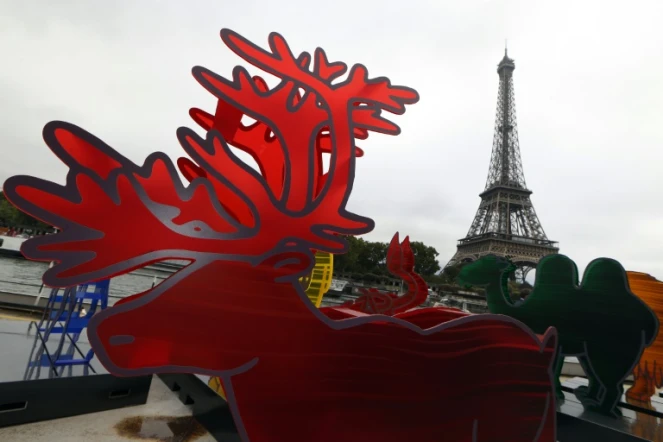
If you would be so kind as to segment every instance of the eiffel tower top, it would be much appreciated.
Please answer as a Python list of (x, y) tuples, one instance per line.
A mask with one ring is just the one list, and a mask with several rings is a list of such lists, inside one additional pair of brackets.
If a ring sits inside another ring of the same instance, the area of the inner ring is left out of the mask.
[(488, 177), (485, 188), (487, 190), (494, 187), (510, 187), (527, 191), (520, 154), (516, 117), (515, 100), (513, 80), (513, 72), (515, 68), (514, 60), (508, 57), (506, 47), (504, 57), (499, 64), (497, 71), (500, 77), (492, 153)]
[(507, 48), (505, 48), (504, 58), (501, 61), (498, 65), (498, 72), (499, 74), (501, 69), (502, 70), (510, 69), (511, 73), (515, 68), (515, 64), (514, 60), (508, 57)]

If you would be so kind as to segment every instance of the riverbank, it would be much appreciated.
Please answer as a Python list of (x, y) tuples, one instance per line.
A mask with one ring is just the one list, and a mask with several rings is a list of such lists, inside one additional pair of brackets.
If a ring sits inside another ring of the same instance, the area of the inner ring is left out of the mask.
[(17, 311), (0, 308), (0, 319), (5, 320), (12, 320), (30, 322), (28, 321), (39, 320), (41, 317), (41, 315), (37, 313)]

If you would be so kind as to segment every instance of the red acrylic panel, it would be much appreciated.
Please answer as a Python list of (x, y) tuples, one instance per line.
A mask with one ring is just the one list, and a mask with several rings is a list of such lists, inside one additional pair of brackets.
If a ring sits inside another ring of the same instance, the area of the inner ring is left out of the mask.
[[(394, 276), (404, 281), (407, 285), (407, 292), (400, 297), (396, 293), (382, 292), (374, 288), (358, 288), (362, 294), (356, 300), (345, 303), (342, 307), (362, 312), (374, 314), (383, 314), (391, 316), (422, 305), (428, 299), (428, 286), (423, 278), (415, 272), (415, 256), (407, 236), (401, 244), (399, 240), (399, 236), (397, 232), (392, 239), (387, 251), (386, 263), (388, 271)], [(459, 310), (458, 317), (467, 316)]]
[[(154, 153), (138, 166), (88, 132), (72, 124), (55, 121), (44, 126), (44, 139), (52, 151), (70, 168), (65, 187), (26, 175), (13, 177), (4, 184), (7, 198), (22, 210), (60, 229), (59, 233), (26, 241), (22, 252), (30, 259), (57, 262), (44, 276), (45, 284), (67, 286), (119, 275), (160, 260), (181, 259), (191, 263), (151, 290), (129, 297), (97, 315), (90, 321), (89, 338), (99, 359), (110, 372), (121, 377), (170, 372), (207, 374), (220, 377), (243, 441), (482, 441), (555, 441), (555, 406), (550, 373), (557, 334), (551, 329), (539, 337), (515, 319), (497, 315), (460, 315), (453, 308), (412, 309), (409, 301), (389, 315), (373, 315), (342, 307), (317, 310), (309, 301), (297, 280), (313, 267), (313, 250), (342, 254), (348, 247), (343, 235), (367, 234), (373, 227), (373, 220), (346, 210), (354, 181), (356, 158), (364, 153), (355, 145), (372, 131), (395, 136), (401, 131), (383, 113), (401, 114), (420, 97), (413, 89), (393, 85), (386, 77), (369, 78), (367, 68), (357, 63), (348, 70), (344, 62), (330, 62), (322, 48), (295, 56), (281, 35), (272, 32), (267, 50), (255, 45), (231, 30), (222, 30), (221, 37), (226, 46), (249, 63), (281, 80), (274, 88), (237, 66), (230, 80), (199, 66), (192, 70), (197, 81), (218, 99), (215, 115), (192, 108), (191, 117), (206, 133), (202, 136), (189, 128), (178, 128), (177, 137), (187, 155), (174, 164), (164, 153)], [(243, 150), (255, 158), (259, 170), (252, 169), (235, 156), (229, 146)], [(401, 250), (395, 261), (409, 278), (412, 260)], [(322, 155), (330, 155), (329, 171), (323, 171)], [(240, 123), (244, 114), (257, 122), (247, 126)], [(180, 182), (178, 168), (190, 184)]]

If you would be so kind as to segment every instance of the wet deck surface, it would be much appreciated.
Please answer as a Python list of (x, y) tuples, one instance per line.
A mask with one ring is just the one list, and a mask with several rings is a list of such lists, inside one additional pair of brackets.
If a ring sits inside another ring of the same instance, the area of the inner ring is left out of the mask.
[(41, 316), (39, 313), (23, 312), (13, 310), (5, 309), (0, 308), (0, 319), (9, 320), (32, 321), (30, 320), (38, 321)]
[[(0, 366), (0, 382), (23, 381), (29, 361), (37, 360), (41, 342), (37, 337), (34, 326), (28, 334), (29, 323), (32, 319), (27, 316), (7, 313), (2, 313), (0, 320)], [(31, 372), (31, 376), (27, 379), (41, 379), (49, 377), (49, 366), (35, 367)], [(76, 344), (84, 356), (90, 348), (86, 333), (82, 333)], [(53, 354), (57, 349), (59, 340), (63, 336), (58, 334), (53, 336), (48, 340), (46, 348)], [(108, 373), (95, 357), (90, 364), (97, 374)], [(64, 376), (80, 376), (84, 374), (83, 366), (72, 367), (71, 373), (67, 372)], [(63, 352), (70, 348), (70, 341), (64, 338)], [(84, 357), (76, 353), (76, 357)]]
[[(191, 415), (189, 407), (184, 405), (174, 393), (170, 391), (158, 377), (153, 378), (147, 403), (144, 405), (22, 425), (0, 428), (0, 442), (102, 442), (121, 441), (190, 442), (214, 442), (215, 440)], [(29, 338), (25, 333), (30, 320), (34, 320), (34, 316), (8, 311), (0, 310), (4, 333), (10, 334), (23, 345), (30, 345), (25, 349), (14, 349), (14, 353), (29, 353), (34, 334)], [(28, 358), (1, 358), (6, 366), (8, 360), (13, 359), (12, 365), (16, 372), (13, 380), (21, 380)]]
[(182, 403), (156, 376), (152, 383), (147, 404), (143, 405), (60, 419), (10, 427), (0, 428), (0, 441), (15, 442), (91, 442), (134, 441), (193, 442), (214, 442), (215, 440), (191, 415), (189, 408)]

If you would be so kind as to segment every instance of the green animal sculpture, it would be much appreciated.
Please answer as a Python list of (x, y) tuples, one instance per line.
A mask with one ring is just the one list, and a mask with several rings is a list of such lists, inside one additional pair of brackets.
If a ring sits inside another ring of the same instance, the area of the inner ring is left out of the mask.
[(626, 272), (619, 262), (606, 258), (595, 259), (586, 268), (581, 284), (578, 284), (578, 273), (576, 264), (565, 255), (550, 255), (543, 258), (537, 266), (535, 285), (531, 293), (524, 302), (517, 306), (512, 303), (508, 290), (508, 279), (515, 266), (505, 259), (491, 254), (463, 267), (458, 277), (461, 284), (486, 287), (487, 304), (491, 313), (508, 315), (523, 322), (536, 333), (544, 333), (548, 327), (556, 327), (559, 337), (555, 376), (555, 387), (558, 398), (563, 398), (559, 377), (565, 356), (574, 356), (578, 358), (589, 380), (589, 387), (580, 387), (574, 391), (585, 407), (610, 415), (621, 416), (621, 411), (616, 407), (623, 394), (623, 381), (633, 370), (645, 348), (652, 344), (658, 332), (658, 319), (648, 306), (630, 291)]

